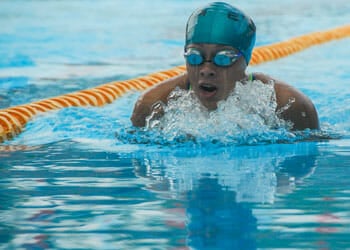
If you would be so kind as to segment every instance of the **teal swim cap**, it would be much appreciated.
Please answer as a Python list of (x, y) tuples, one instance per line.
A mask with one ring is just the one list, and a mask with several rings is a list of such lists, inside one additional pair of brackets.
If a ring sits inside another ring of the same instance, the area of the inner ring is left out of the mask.
[(193, 12), (188, 21), (186, 27), (186, 41), (185, 46), (194, 43), (199, 43), (220, 44), (234, 47), (242, 53), (248, 65), (250, 60), (256, 37), (256, 28), (254, 23), (251, 18), (246, 15), (240, 10), (224, 2), (215, 2), (198, 9)]

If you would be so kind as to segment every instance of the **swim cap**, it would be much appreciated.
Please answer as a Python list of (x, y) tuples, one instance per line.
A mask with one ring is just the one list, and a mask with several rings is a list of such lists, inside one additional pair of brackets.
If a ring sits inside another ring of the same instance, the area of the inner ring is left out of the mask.
[(198, 9), (193, 12), (188, 21), (186, 27), (186, 46), (193, 43), (200, 43), (219, 44), (231, 46), (240, 51), (243, 55), (248, 65), (250, 60), (255, 41), (256, 35), (255, 33), (256, 29), (255, 25), (251, 18), (246, 15), (240, 10), (224, 2), (215, 2)]

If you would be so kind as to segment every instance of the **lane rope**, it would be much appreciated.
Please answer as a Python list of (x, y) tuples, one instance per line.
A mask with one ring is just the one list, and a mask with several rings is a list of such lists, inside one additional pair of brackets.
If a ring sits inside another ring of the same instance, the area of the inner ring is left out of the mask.
[[(162, 81), (179, 75), (185, 72), (186, 67), (183, 65), (137, 78), (123, 81), (117, 81), (111, 82), (89, 89), (79, 91), (26, 104), (12, 107), (0, 110), (0, 143), (10, 139), (21, 133), (28, 121), (36, 115), (40, 113), (72, 106), (100, 106), (111, 103), (119, 97), (131, 90), (142, 91)], [(334, 40), (341, 39), (350, 36), (350, 25), (347, 25), (324, 31), (315, 32), (292, 38), (281, 42), (254, 48), (250, 64), (252, 66), (285, 57), (313, 46)]]

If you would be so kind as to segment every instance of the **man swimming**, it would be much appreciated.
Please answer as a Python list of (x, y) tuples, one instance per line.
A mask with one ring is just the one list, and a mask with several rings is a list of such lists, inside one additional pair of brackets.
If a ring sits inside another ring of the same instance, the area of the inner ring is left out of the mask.
[(146, 118), (152, 114), (158, 103), (167, 104), (169, 94), (178, 87), (193, 92), (203, 106), (210, 111), (215, 110), (219, 101), (226, 100), (235, 88), (237, 82), (242, 82), (256, 80), (266, 84), (273, 81), (277, 105), (276, 111), (281, 119), (292, 122), (292, 130), (319, 129), (319, 122), (317, 112), (311, 100), (301, 92), (289, 85), (262, 73), (255, 73), (247, 74), (246, 69), (249, 63), (255, 42), (256, 34), (256, 28), (252, 19), (238, 9), (226, 3), (220, 2), (213, 2), (193, 12), (186, 25), (186, 35), (184, 56), (186, 60), (187, 73), (161, 82), (142, 94), (135, 105), (131, 120), (134, 126), (142, 127), (146, 125)]

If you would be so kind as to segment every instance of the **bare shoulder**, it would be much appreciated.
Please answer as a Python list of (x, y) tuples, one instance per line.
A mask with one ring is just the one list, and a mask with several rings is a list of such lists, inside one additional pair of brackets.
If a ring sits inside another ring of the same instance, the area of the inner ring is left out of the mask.
[(150, 115), (152, 111), (152, 106), (156, 103), (160, 102), (167, 103), (167, 99), (170, 93), (177, 87), (185, 89), (187, 84), (187, 74), (183, 74), (178, 76), (171, 78), (159, 83), (147, 90), (143, 93), (141, 95), (137, 101), (134, 107), (133, 113), (131, 117), (132, 125), (140, 127), (145, 126), (145, 121), (146, 117)]
[(255, 79), (260, 80), (265, 83), (270, 81), (274, 81), (274, 86), (276, 95), (277, 105), (277, 110), (282, 112), (280, 114), (283, 119), (291, 121), (294, 124), (293, 129), (298, 130), (303, 130), (307, 128), (314, 129), (319, 129), (319, 124), (318, 115), (315, 107), (311, 100), (307, 96), (297, 89), (290, 85), (279, 80), (273, 78), (267, 75), (260, 73), (254, 73)]

